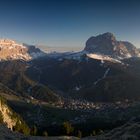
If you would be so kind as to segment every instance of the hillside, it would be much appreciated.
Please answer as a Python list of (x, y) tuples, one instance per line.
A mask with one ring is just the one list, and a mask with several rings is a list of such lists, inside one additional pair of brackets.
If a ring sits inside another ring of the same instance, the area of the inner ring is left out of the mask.
[(21, 96), (26, 97), (33, 97), (37, 99), (43, 100), (49, 102), (55, 102), (59, 101), (59, 97), (50, 89), (45, 85), (42, 84), (37, 81), (34, 81), (25, 75), (25, 71), (27, 70), (30, 65), (30, 64), (25, 61), (17, 60), (13, 60), (15, 61), (8, 61), (0, 62), (0, 82), (7, 86), (8, 87), (13, 90)]

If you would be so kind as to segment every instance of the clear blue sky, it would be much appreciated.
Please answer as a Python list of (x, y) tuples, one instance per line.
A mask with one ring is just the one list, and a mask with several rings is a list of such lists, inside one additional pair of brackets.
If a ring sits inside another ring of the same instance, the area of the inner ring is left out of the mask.
[(90, 36), (95, 35), (106, 32), (110, 32), (114, 33), (119, 40), (128, 40), (133, 43), (138, 47), (140, 47), (140, 0), (1, 0), (0, 7), (0, 37), (5, 38), (9, 38), (17, 40), (23, 42), (33, 44), (42, 44), (50, 46), (83, 47), (85, 42)]

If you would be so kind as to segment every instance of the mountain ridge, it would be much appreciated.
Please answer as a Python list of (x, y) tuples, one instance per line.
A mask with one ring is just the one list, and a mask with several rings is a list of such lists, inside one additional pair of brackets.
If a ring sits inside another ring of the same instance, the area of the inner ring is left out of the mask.
[[(118, 41), (113, 33), (108, 32), (99, 35), (90, 37), (86, 42), (85, 47), (82, 51), (77, 52), (73, 52), (57, 53), (59, 52), (46, 53), (35, 46), (26, 44), (25, 43), (21, 44), (15, 42), (15, 41), (8, 39), (0, 39), (0, 60), (18, 60), (31, 61), (31, 60), (46, 56), (56, 58), (76, 59), (80, 59), (83, 55), (91, 56), (88, 54), (96, 54), (96, 56), (98, 55), (105, 57), (111, 58), (119, 60), (127, 58), (136, 57), (140, 57), (140, 50), (137, 48), (131, 43), (127, 41)], [(96, 57), (94, 58), (93, 56), (90, 58), (96, 59)]]

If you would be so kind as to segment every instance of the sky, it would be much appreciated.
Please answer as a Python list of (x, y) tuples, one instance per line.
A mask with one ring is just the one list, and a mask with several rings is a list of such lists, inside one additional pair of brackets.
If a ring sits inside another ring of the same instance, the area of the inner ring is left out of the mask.
[(84, 47), (86, 41), (90, 36), (94, 36), (102, 33), (109, 32), (114, 33), (118, 40), (127, 40), (133, 43), (135, 46), (140, 47), (140, 0), (0, 0), (0, 38), (7, 38), (16, 40), (20, 42), (24, 42), (30, 44), (38, 44), (51, 47), (73, 48)]

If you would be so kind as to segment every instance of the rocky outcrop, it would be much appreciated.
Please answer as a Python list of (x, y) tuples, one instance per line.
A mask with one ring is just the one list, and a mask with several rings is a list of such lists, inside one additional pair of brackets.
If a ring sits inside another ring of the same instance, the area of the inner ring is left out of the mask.
[(13, 119), (11, 117), (13, 112), (9, 109), (7, 105), (2, 102), (2, 100), (0, 100), (0, 111), (2, 115), (3, 121), (7, 126), (9, 129), (10, 127), (11, 131), (16, 124), (17, 119), (16, 121), (15, 119), (17, 118)]
[(11, 109), (8, 105), (6, 101), (3, 97), (0, 96), (0, 123), (5, 124), (10, 130), (21, 131), (24, 133), (25, 132), (26, 135), (27, 133), (25, 131), (27, 130), (29, 133), (29, 129), (28, 127), (21, 117)]

